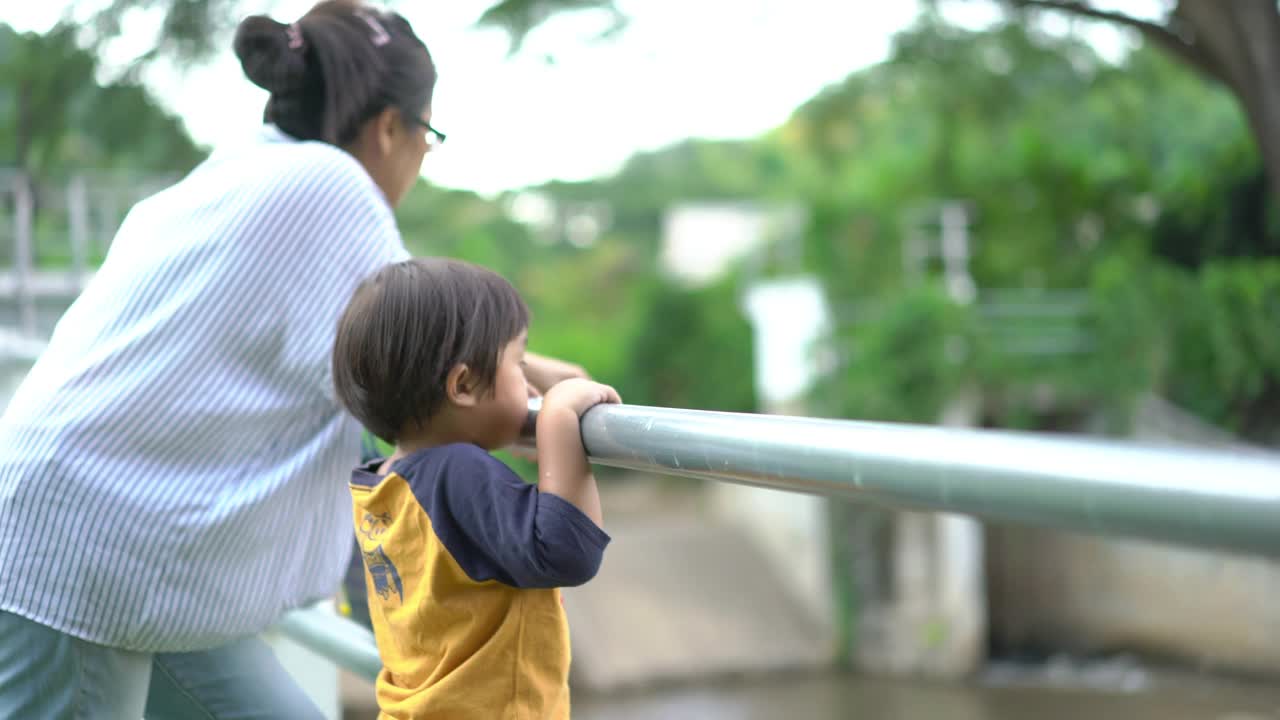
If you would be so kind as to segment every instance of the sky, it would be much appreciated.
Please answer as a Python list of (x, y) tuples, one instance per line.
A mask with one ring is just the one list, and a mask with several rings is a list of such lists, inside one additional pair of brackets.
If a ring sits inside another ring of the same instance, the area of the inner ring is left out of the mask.
[[(440, 75), (433, 101), (433, 124), (448, 135), (447, 144), (427, 157), (422, 173), (435, 184), (493, 194), (554, 180), (581, 180), (613, 173), (635, 152), (657, 149), (686, 138), (744, 138), (758, 135), (782, 124), (796, 107), (828, 85), (886, 57), (893, 34), (911, 24), (919, 10), (914, 0), (620, 0), (619, 6), (632, 19), (626, 30), (605, 42), (596, 38), (609, 21), (603, 13), (587, 11), (558, 17), (533, 33), (519, 54), (509, 57), (507, 37), (499, 31), (477, 29), (474, 22), (489, 4), (484, 0), (403, 0), (394, 6), (410, 20), (433, 54)], [(164, 103), (181, 116), (196, 141), (208, 146), (234, 141), (257, 128), (266, 94), (246, 80), (230, 50), (197, 68), (154, 67), (146, 77), (147, 84)], [(45, 30), (66, 12), (82, 14), (92, 3), (59, 0), (15, 5), (3, 19), (21, 30)], [(265, 12), (287, 23), (302, 15), (314, 0), (243, 0), (242, 14)], [(133, 18), (134, 29), (113, 51), (121, 58), (143, 51), (152, 19), (144, 15)], [(960, 3), (961, 22), (980, 24), (992, 16), (994, 3)]]

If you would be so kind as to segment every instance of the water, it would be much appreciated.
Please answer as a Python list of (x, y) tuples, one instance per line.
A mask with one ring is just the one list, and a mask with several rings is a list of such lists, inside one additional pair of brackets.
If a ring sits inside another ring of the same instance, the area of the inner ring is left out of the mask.
[(823, 674), (738, 681), (601, 696), (574, 694), (574, 720), (1023, 720), (1275, 720), (1280, 719), (1280, 687), (1175, 673), (1153, 682), (1142, 692), (1083, 690), (1028, 685), (1001, 687), (882, 679), (842, 674)]

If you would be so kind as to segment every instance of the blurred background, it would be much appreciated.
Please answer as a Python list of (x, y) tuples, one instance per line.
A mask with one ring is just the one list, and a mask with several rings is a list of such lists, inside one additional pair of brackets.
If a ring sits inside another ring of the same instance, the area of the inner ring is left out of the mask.
[[(1275, 0), (1149, 2), (764, 0), (457, 0), (393, 4), (425, 39), (441, 69), (432, 122), (449, 136), (397, 213), (410, 251), (464, 258), (496, 269), (517, 284), (532, 308), (531, 350), (579, 362), (633, 404), (1073, 433), (1241, 449), (1280, 446), (1280, 17)], [(575, 718), (626, 718), (1280, 718), (1280, 567), (1273, 561), (868, 508), (843, 501), (602, 470), (608, 528), (615, 539), (599, 579), (565, 594), (574, 634)], [(254, 131), (266, 96), (244, 79), (228, 47), (236, 21), (259, 11), (290, 22), (311, 5), (294, 0), (53, 0), (0, 13), (0, 407), (102, 257), (130, 204), (181, 177), (213, 148)], [(372, 716), (369, 686), (345, 676), (333, 715)]]

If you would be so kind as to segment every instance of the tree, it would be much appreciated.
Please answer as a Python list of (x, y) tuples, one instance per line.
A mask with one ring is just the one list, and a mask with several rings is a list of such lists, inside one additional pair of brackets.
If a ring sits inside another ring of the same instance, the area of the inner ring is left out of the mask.
[[(1087, 0), (996, 0), (1028, 15), (1040, 11), (1058, 12), (1135, 29), (1147, 43), (1163, 50), (1215, 82), (1221, 83), (1235, 96), (1247, 118), (1264, 163), (1273, 194), (1280, 193), (1280, 4), (1273, 0), (1171, 0), (1161, 21), (1153, 21), (1102, 8)], [(583, 2), (579, 0), (506, 0), (500, 4), (503, 10), (487, 20), (510, 31), (517, 41), (534, 26), (529, 21), (541, 21), (557, 10), (576, 9), (585, 4), (616, 10), (611, 2)]]
[[(823, 169), (816, 188), (804, 191), (814, 207), (809, 256), (833, 293), (866, 296), (899, 288), (904, 266), (903, 244), (934, 236), (938, 201), (960, 199), (966, 202), (974, 238), (968, 267), (979, 287), (1077, 288), (1084, 285), (1098, 257), (1125, 249), (1144, 254), (1149, 249), (1150, 223), (1166, 210), (1186, 206), (1186, 197), (1206, 186), (1206, 201), (1219, 175), (1205, 171), (1229, 163), (1215, 155), (1222, 142), (1248, 146), (1247, 128), (1228, 93), (1201, 80), (1154, 49), (1140, 48), (1117, 64), (1106, 62), (1078, 39), (1036, 33), (1018, 23), (979, 32), (964, 30), (926, 13), (915, 26), (898, 34), (886, 62), (853, 74), (799, 107), (778, 133), (793, 163), (808, 158)], [(1194, 228), (1199, 218), (1190, 216), (1177, 227)]]
[[(87, 191), (82, 199), (94, 194), (136, 199), (148, 184), (132, 182), (147, 176), (187, 171), (201, 160), (205, 152), (191, 140), (182, 122), (158, 105), (142, 85), (127, 79), (101, 84), (96, 81), (97, 58), (76, 43), (77, 28), (62, 23), (44, 34), (20, 33), (0, 23), (0, 168), (18, 171), (5, 181), (26, 190), (32, 201), (33, 252), (38, 263), (69, 262), (67, 238), (72, 220), (65, 195), (68, 176), (98, 178), (76, 186)], [(92, 234), (91, 225), (115, 223), (109, 218), (117, 212), (116, 200), (99, 200), (85, 215), (75, 215)], [(91, 262), (103, 246), (92, 242), (89, 250)], [(0, 212), (8, 212), (8, 200), (3, 201)]]
[(45, 35), (30, 33), (20, 34), (5, 26), (0, 26), (0, 85), (3, 102), (8, 108), (6, 123), (0, 126), (0, 132), (12, 136), (10, 163), (20, 170), (29, 171), (52, 162), (69, 131), (66, 104), (69, 98), (83, 92), (86, 87), (94, 86), (93, 71), (96, 64), (93, 56), (79, 49), (74, 42), (74, 28), (68, 25), (59, 25)]
[(602, 10), (609, 13), (614, 21), (603, 35), (608, 36), (620, 31), (626, 26), (626, 18), (618, 9), (613, 0), (501, 0), (487, 10), (478, 21), (479, 25), (495, 27), (506, 31), (511, 39), (510, 51), (514, 53), (519, 51), (524, 39), (532, 30), (555, 14), (580, 10)]
[(1177, 0), (1171, 3), (1161, 21), (1152, 21), (1101, 8), (1083, 0), (1003, 0), (1017, 11), (1056, 11), (1134, 29), (1149, 43), (1162, 49), (1207, 77), (1225, 86), (1237, 99), (1248, 120), (1271, 182), (1273, 193), (1280, 192), (1280, 7), (1275, 0)]
[(0, 163), (42, 178), (72, 168), (83, 169), (87, 165), (99, 170), (120, 167), (144, 171), (188, 170), (204, 155), (189, 138), (181, 122), (158, 105), (141, 85), (126, 79), (100, 85), (95, 79), (97, 58), (76, 44), (76, 27), (61, 23), (45, 34), (15, 32), (7, 25), (0, 25), (0, 145), (9, 151), (0, 157)]
[[(1274, 192), (1280, 192), (1280, 7), (1275, 0), (1171, 0), (1163, 20), (1153, 21), (1102, 8), (1087, 0), (983, 0), (999, 2), (1025, 15), (1039, 11), (1060, 12), (1134, 29), (1149, 43), (1161, 48), (1209, 78), (1224, 85), (1236, 97), (1248, 119)], [(238, 0), (169, 0), (154, 48), (145, 58), (168, 54), (187, 58), (203, 56), (220, 46), (237, 13)], [(555, 14), (583, 10), (605, 11), (615, 19), (607, 33), (617, 32), (626, 22), (613, 0), (499, 0), (481, 15), (478, 24), (505, 29), (512, 39), (512, 52), (518, 50), (528, 33)], [(121, 20), (130, 10), (154, 7), (156, 0), (115, 0), (94, 19), (99, 39), (113, 38), (121, 31)]]
[[(1161, 20), (1150, 20), (1107, 9), (1086, 0), (982, 0), (999, 2), (1026, 16), (1040, 11), (1059, 12), (1136, 30), (1147, 43), (1161, 49), (1213, 81), (1222, 84), (1236, 98), (1247, 119), (1262, 158), (1273, 196), (1280, 193), (1280, 5), (1274, 0), (1169, 0)], [(531, 29), (555, 13), (592, 7), (619, 12), (611, 0), (503, 0), (486, 13), (481, 22), (505, 29), (512, 34), (514, 50)]]
[[(1165, 51), (1213, 81), (1221, 83), (1235, 96), (1248, 120), (1274, 194), (1280, 193), (1280, 4), (1273, 0), (1171, 0), (1161, 21), (1154, 21), (1099, 7), (1088, 0), (995, 0), (1021, 12), (1053, 11), (1113, 24), (1136, 30), (1146, 42)], [(537, 24), (558, 11), (580, 9), (585, 6), (618, 10), (610, 0), (503, 0), (481, 19), (511, 32), (514, 46)]]
[[(225, 46), (229, 35), (241, 16), (242, 0), (113, 0), (94, 16), (89, 24), (94, 44), (108, 42), (119, 36), (123, 29), (123, 19), (133, 11), (154, 9), (158, 5), (162, 5), (163, 13), (150, 50), (138, 59), (141, 64), (162, 56), (182, 60), (198, 60)], [(575, 11), (599, 11), (607, 13), (613, 22), (603, 35), (608, 36), (621, 30), (626, 24), (626, 19), (612, 0), (497, 0), (478, 18), (477, 25), (506, 30), (511, 40), (511, 53), (517, 52), (530, 32), (555, 14)], [(393, 7), (406, 0), (388, 0)]]

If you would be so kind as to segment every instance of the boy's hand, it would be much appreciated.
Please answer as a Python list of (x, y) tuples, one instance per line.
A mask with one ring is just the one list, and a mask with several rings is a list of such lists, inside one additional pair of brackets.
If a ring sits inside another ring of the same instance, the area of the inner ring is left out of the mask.
[(620, 397), (612, 387), (584, 379), (574, 378), (556, 384), (546, 393), (537, 420), (536, 434), (539, 460), (539, 487), (541, 492), (553, 494), (575, 506), (598, 526), (603, 526), (603, 517), (598, 490), (581, 436), (581, 417), (588, 409), (602, 403), (621, 403)]
[(579, 378), (573, 378), (555, 384), (546, 394), (543, 401), (543, 412), (560, 408), (570, 410), (579, 418), (590, 408), (603, 403), (621, 403), (620, 397), (614, 388), (597, 382)]

